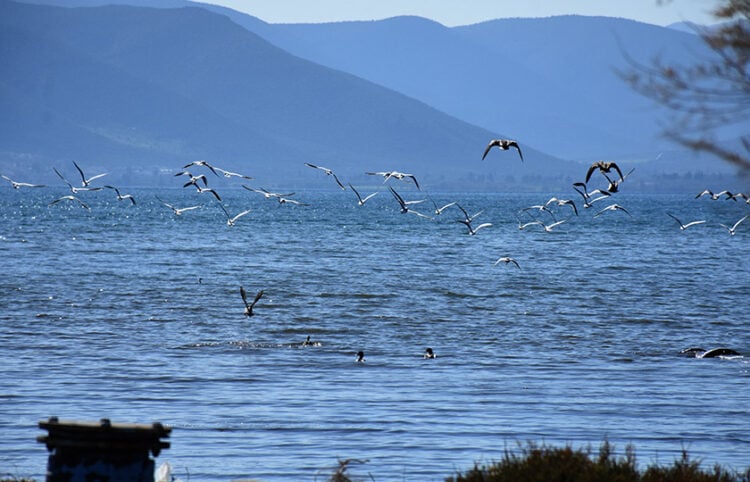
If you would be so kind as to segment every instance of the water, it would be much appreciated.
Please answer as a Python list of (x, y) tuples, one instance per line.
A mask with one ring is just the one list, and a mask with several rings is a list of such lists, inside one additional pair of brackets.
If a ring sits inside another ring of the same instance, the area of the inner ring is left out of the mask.
[[(173, 427), (171, 446), (156, 461), (168, 460), (182, 480), (326, 480), (341, 458), (367, 459), (367, 464), (351, 466), (354, 476), (379, 480), (440, 480), (477, 462), (491, 462), (526, 441), (597, 449), (607, 439), (621, 452), (632, 442), (641, 466), (671, 463), (684, 447), (707, 466), (717, 463), (747, 469), (750, 450), (750, 364), (747, 359), (691, 359), (679, 355), (681, 348), (727, 346), (749, 354), (750, 224), (741, 225), (733, 237), (716, 223), (732, 224), (750, 211), (745, 203), (677, 195), (618, 194), (614, 200), (633, 213), (608, 212), (594, 219), (595, 206), (547, 233), (534, 226), (520, 232), (516, 216), (520, 208), (572, 193), (524, 194), (431, 193), (439, 205), (455, 200), (493, 225), (469, 237), (454, 207), (432, 221), (399, 212), (394, 199), (380, 185), (361, 189), (362, 195), (381, 188), (381, 193), (359, 208), (352, 192), (299, 192), (295, 197), (311, 206), (281, 206), (244, 189), (219, 189), (230, 214), (253, 209), (231, 228), (210, 195), (182, 189), (131, 189), (139, 203), (118, 202), (110, 191), (80, 194), (92, 211), (68, 203), (46, 206), (62, 189), (0, 190), (0, 245), (5, 273), (0, 279), (0, 472), (44, 478), (47, 450), (35, 440), (39, 421), (48, 417), (145, 423), (160, 421)], [(251, 294), (266, 290), (251, 319), (244, 317), (239, 285)], [(202, 204), (203, 208), (175, 217), (154, 195), (176, 205)], [(705, 218), (708, 222), (681, 232), (667, 210), (686, 222)], [(426, 197), (393, 180), (406, 200)], [(494, 262), (500, 256), (513, 256), (522, 268)], [(521, 220), (552, 218), (544, 212), (525, 212)], [(421, 358), (426, 346), (434, 348), (437, 360)], [(569, 206), (555, 208), (558, 219), (570, 216)], [(299, 346), (308, 334), (322, 346)], [(366, 363), (354, 363), (357, 350), (365, 350)], [(430, 211), (430, 201), (414, 208)]]

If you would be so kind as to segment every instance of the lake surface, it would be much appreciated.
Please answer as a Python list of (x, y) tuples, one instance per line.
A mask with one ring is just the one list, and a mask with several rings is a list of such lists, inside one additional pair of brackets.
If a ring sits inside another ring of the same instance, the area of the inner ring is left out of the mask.
[[(352, 191), (298, 191), (294, 197), (309, 206), (282, 205), (222, 180), (217, 186), (229, 214), (253, 210), (230, 227), (213, 197), (186, 188), (122, 189), (136, 196), (137, 204), (117, 200), (111, 190), (78, 194), (92, 209), (88, 211), (71, 202), (47, 203), (67, 193), (61, 188), (0, 189), (0, 243), (4, 272), (0, 280), (0, 472), (43, 480), (47, 456), (37, 422), (49, 418), (145, 423), (159, 421), (172, 427), (171, 446), (156, 459), (170, 462), (181, 480), (326, 480), (342, 458), (367, 459), (349, 472), (359, 479), (438, 481), (477, 462), (491, 462), (528, 441), (597, 449), (607, 439), (621, 455), (633, 443), (641, 469), (652, 463), (669, 464), (685, 449), (708, 466), (717, 463), (744, 470), (750, 459), (750, 363), (746, 357), (703, 359), (681, 356), (682, 348), (726, 346), (750, 354), (750, 220), (731, 235), (717, 223), (731, 225), (750, 212), (750, 204), (694, 197), (696, 193), (672, 195), (619, 194), (586, 210), (575, 192), (536, 194), (429, 193), (439, 206), (457, 200), (470, 214), (484, 210), (474, 223), (493, 223), (470, 237), (454, 205), (432, 220), (401, 213), (386, 186), (393, 185), (406, 200), (428, 199), (412, 208), (428, 213), (434, 209), (428, 196), (397, 180), (361, 187), (361, 194), (380, 193), (360, 208)], [(557, 219), (568, 219), (548, 233), (536, 225), (519, 231), (519, 221), (552, 220), (550, 213), (520, 210), (554, 196), (574, 198), (581, 212), (576, 218), (568, 206), (552, 207)], [(251, 294), (265, 290), (252, 318), (244, 317), (240, 285)], [(681, 231), (666, 211), (686, 222), (704, 218), (707, 223)], [(177, 206), (203, 205), (177, 217), (156, 196)], [(633, 214), (617, 211), (593, 214), (615, 201)], [(503, 255), (515, 258), (521, 266), (494, 262)], [(422, 359), (425, 347), (433, 347), (437, 359)], [(300, 346), (308, 335), (321, 346)], [(354, 362), (358, 350), (365, 351), (366, 363)]]

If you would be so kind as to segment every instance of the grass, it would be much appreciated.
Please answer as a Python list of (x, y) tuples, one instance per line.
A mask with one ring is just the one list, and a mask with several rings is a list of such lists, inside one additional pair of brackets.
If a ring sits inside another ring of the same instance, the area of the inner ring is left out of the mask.
[(681, 456), (671, 466), (663, 467), (652, 465), (640, 472), (637, 467), (635, 453), (632, 445), (626, 448), (624, 455), (618, 457), (609, 443), (604, 442), (596, 456), (592, 456), (591, 449), (581, 449), (575, 450), (569, 446), (558, 448), (529, 443), (521, 448), (519, 455), (506, 451), (501, 461), (485, 466), (477, 465), (465, 473), (446, 478), (446, 482), (500, 482), (513, 481), (538, 482), (750, 482), (750, 468), (743, 474), (725, 469), (717, 465), (709, 470), (701, 469), (699, 460), (692, 460), (684, 449)]

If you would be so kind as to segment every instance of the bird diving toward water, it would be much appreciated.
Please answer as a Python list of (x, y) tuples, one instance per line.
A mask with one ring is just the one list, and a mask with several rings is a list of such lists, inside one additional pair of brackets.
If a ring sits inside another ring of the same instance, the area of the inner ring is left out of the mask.
[(372, 193), (363, 198), (360, 194), (354, 187), (351, 183), (349, 183), (350, 189), (354, 192), (358, 199), (358, 204), (359, 206), (363, 206), (370, 198), (374, 197), (377, 193), (377, 192)]
[(706, 221), (704, 220), (699, 220), (690, 222), (686, 224), (683, 224), (678, 218), (673, 215), (669, 213), (665, 213), (679, 224), (681, 232), (687, 229), (692, 226), (706, 223)]
[(750, 215), (745, 215), (744, 217), (737, 221), (734, 225), (730, 227), (726, 225), (720, 223), (719, 225), (727, 229), (730, 235), (733, 236), (735, 235), (737, 227), (749, 217), (750, 217)]
[(83, 171), (79, 165), (74, 161), (73, 162), (73, 163), (80, 175), (82, 180), (82, 187), (88, 187), (90, 183), (94, 180), (102, 177), (107, 175), (107, 173), (100, 174), (93, 176), (89, 178), (86, 178)]
[(0, 175), (0, 177), (1, 177), (10, 183), (13, 189), (19, 189), (23, 187), (34, 188), (36, 188), (47, 187), (44, 185), (27, 183), (23, 182), (17, 182), (4, 175)]
[(511, 147), (517, 148), (521, 161), (523, 161), (523, 155), (520, 147), (515, 140), (503, 139), (494, 139), (489, 142), (484, 151), (482, 158), (483, 161), (487, 155), (492, 147), (497, 147), (501, 150), (509, 150), (510, 146)]
[(613, 168), (619, 175), (621, 180), (623, 179), (623, 175), (618, 165), (614, 162), (599, 161), (594, 163), (588, 168), (586, 176), (585, 182), (588, 183), (593, 172), (598, 169), (602, 173), (609, 173)]
[(240, 292), (242, 300), (245, 306), (244, 314), (249, 317), (254, 316), (253, 309), (257, 302), (260, 300), (264, 293), (261, 289), (255, 296), (252, 302), (248, 304), (247, 295), (245, 289), (240, 285)]
[(501, 257), (493, 264), (496, 265), (502, 262), (503, 263), (507, 264), (512, 263), (520, 270), (520, 266), (518, 262), (514, 259), (510, 257)]
[(326, 175), (331, 176), (333, 177), (335, 181), (342, 190), (343, 190), (347, 189), (345, 187), (340, 181), (333, 171), (330, 169), (305, 162), (304, 164), (309, 167), (323, 171)]
[(106, 185), (103, 187), (114, 190), (117, 196), (118, 201), (123, 201), (121, 200), (127, 199), (131, 201), (132, 205), (133, 205), (137, 204), (134, 198), (131, 194), (121, 194), (118, 188), (110, 185)]

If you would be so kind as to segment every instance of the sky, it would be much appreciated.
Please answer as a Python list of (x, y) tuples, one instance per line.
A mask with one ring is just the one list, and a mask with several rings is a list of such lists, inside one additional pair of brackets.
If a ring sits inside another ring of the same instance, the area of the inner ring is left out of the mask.
[(270, 23), (313, 23), (352, 20), (364, 20), (381, 19), (401, 15), (416, 15), (437, 21), (447, 26), (465, 25), (498, 18), (521, 17), (543, 17), (568, 14), (621, 17), (658, 25), (666, 25), (682, 21), (690, 21), (702, 24), (715, 23), (711, 11), (717, 4), (718, 0), (202, 0), (203, 2), (221, 5), (250, 14)]

